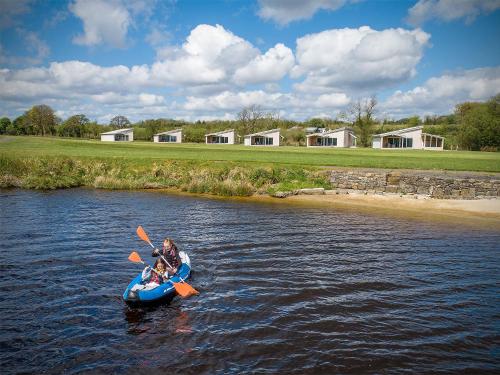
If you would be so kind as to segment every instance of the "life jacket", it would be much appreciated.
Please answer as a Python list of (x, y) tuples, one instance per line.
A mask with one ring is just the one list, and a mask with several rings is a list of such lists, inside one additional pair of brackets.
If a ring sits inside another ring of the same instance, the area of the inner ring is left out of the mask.
[(163, 282), (163, 277), (158, 274), (154, 271), (151, 271), (151, 277), (149, 281), (151, 284), (151, 282), (155, 282), (159, 284), (162, 284)]
[(169, 264), (174, 268), (178, 268), (182, 263), (179, 253), (178, 249), (175, 244), (173, 244), (168, 248), (163, 248), (163, 255)]

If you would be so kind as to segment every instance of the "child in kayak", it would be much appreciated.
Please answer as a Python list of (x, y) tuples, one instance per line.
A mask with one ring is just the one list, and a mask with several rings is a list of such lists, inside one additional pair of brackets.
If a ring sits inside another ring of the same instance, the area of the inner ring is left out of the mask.
[(155, 263), (155, 264), (152, 270), (149, 266), (144, 269), (142, 275), (142, 280), (141, 284), (138, 284), (134, 286), (133, 290), (140, 290), (145, 289), (147, 290), (156, 288), (168, 279), (168, 274), (166, 271), (166, 267), (164, 262), (160, 257)]
[(158, 249), (153, 250), (152, 255), (154, 257), (161, 255), (171, 267), (166, 266), (166, 271), (171, 275), (175, 274), (182, 263), (179, 253), (179, 251), (177, 247), (171, 239), (167, 238), (163, 241), (163, 246), (161, 251)]
[(165, 262), (160, 258), (161, 259), (157, 259), (154, 267), (152, 271), (151, 272), (151, 277), (149, 280), (150, 283), (157, 283), (158, 285), (163, 284), (164, 278), (166, 279), (165, 270), (166, 272)]

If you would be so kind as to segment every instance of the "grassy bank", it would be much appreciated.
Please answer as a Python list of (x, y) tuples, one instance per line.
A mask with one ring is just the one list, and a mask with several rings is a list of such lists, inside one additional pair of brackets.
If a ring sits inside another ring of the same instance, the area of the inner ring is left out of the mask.
[(85, 186), (108, 189), (165, 189), (172, 188), (193, 193), (207, 193), (224, 196), (247, 196), (257, 193), (271, 193), (282, 190), (291, 190), (306, 187), (330, 187), (327, 171), (311, 167), (260, 165), (230, 162), (176, 161), (154, 161), (150, 163), (134, 160), (111, 158), (86, 158), (49, 156), (35, 157), (25, 157), (0, 155), (0, 187), (18, 187), (30, 189), (52, 189)]
[(241, 146), (210, 146), (199, 144), (166, 145), (147, 142), (119, 143), (36, 137), (0, 137), (0, 187), (18, 187), (32, 189), (51, 189), (84, 186), (111, 189), (153, 189), (170, 188), (195, 193), (207, 193), (225, 196), (245, 196), (262, 193), (271, 193), (309, 187), (330, 187), (328, 166), (463, 170), (500, 172), (500, 153), (405, 151), (385, 151), (366, 149), (308, 149), (304, 147), (252, 148)]
[(8, 155), (14, 157), (37, 157), (56, 156), (82, 159), (89, 158), (114, 158), (129, 161), (146, 166), (154, 162), (168, 160), (191, 161), (218, 161), (260, 165), (264, 164), (306, 166), (330, 166), (405, 169), (415, 169), (500, 172), (500, 153), (486, 152), (409, 150), (405, 151), (365, 149), (326, 149), (299, 147), (247, 147), (239, 145), (172, 144), (154, 144), (150, 142), (116, 143), (105, 143), (98, 141), (37, 137), (0, 137), (0, 155)]

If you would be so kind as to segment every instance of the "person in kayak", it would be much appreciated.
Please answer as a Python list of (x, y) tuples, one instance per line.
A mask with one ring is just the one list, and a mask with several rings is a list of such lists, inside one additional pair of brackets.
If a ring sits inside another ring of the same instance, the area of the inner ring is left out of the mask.
[(150, 266), (148, 266), (143, 270), (142, 275), (142, 279), (140, 284), (135, 284), (131, 291), (140, 290), (148, 290), (156, 288), (168, 279), (168, 275), (166, 269), (165, 262), (160, 258), (156, 260), (152, 270)]
[(171, 275), (175, 274), (181, 265), (182, 261), (180, 257), (178, 248), (171, 239), (167, 238), (163, 241), (163, 246), (161, 251), (158, 249), (154, 249), (151, 256), (156, 257), (162, 255), (171, 267), (166, 264), (166, 271)]
[(154, 268), (151, 272), (151, 276), (149, 282), (150, 283), (156, 283), (160, 285), (164, 282), (164, 278), (166, 278), (166, 267), (164, 262), (160, 257), (155, 263)]

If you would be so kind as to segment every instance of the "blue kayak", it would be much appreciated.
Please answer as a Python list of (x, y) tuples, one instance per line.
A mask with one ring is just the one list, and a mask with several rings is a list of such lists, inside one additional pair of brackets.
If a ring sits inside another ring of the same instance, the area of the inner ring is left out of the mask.
[(179, 268), (178, 272), (171, 278), (157, 287), (152, 289), (138, 289), (136, 286), (142, 287), (143, 281), (143, 276), (142, 272), (132, 280), (126, 289), (123, 295), (124, 301), (130, 304), (153, 303), (172, 296), (176, 294), (173, 282), (180, 282), (189, 278), (191, 270), (190, 261), (189, 257), (186, 253), (181, 251), (179, 254), (183, 263)]

